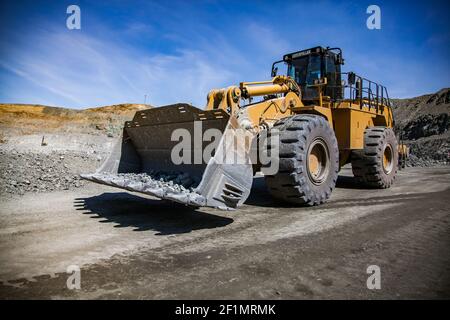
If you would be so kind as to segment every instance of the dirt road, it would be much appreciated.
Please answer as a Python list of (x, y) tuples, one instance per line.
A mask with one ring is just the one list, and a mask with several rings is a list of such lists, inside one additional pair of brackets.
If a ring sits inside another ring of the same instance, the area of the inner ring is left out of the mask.
[[(387, 190), (360, 190), (354, 184), (349, 169), (344, 168), (338, 182), (338, 186), (327, 205), (311, 208), (299, 208), (274, 203), (265, 189), (263, 178), (256, 178), (252, 194), (244, 207), (230, 212), (203, 208), (198, 210), (123, 192), (117, 189), (92, 184), (78, 190), (26, 195), (0, 200), (0, 298), (146, 298), (155, 299), (176, 298), (275, 299), (308, 298), (450, 298), (450, 168), (408, 169), (400, 173), (394, 187)], [(67, 290), (67, 268), (70, 264), (81, 267), (81, 290)], [(381, 290), (369, 290), (366, 285), (368, 265), (378, 265), (381, 271)]]

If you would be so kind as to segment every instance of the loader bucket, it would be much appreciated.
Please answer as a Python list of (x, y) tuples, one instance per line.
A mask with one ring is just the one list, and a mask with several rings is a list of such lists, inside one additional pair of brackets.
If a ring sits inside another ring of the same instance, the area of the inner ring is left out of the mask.
[[(234, 209), (246, 200), (250, 192), (253, 176), (252, 166), (248, 158), (248, 144), (233, 144), (221, 143), (228, 136), (227, 142), (233, 140), (238, 126), (236, 119), (221, 109), (205, 111), (187, 104), (175, 104), (136, 112), (132, 121), (126, 122), (122, 135), (109, 156), (95, 173), (81, 175), (82, 178), (95, 182), (149, 195), (197, 207), (206, 206), (227, 209)], [(203, 155), (205, 148), (212, 142), (202, 138), (208, 129), (217, 129), (222, 134), (217, 147), (209, 158)], [(190, 141), (184, 142), (184, 150), (178, 154), (176, 146), (180, 147), (180, 138), (183, 134), (191, 137)], [(237, 161), (231, 163), (222, 161), (224, 155), (229, 155), (231, 152)], [(174, 159), (174, 155), (182, 155), (183, 162)]]

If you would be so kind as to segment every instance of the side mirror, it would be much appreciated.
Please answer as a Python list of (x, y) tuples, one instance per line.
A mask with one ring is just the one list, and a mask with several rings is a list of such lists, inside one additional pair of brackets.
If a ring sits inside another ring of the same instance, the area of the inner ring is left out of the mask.
[(271, 77), (273, 77), (277, 76), (278, 68), (279, 67), (274, 67), (276, 68), (273, 68), (271, 73)]
[(348, 81), (349, 85), (351, 85), (355, 84), (356, 80), (356, 76), (355, 73), (351, 72), (349, 72), (348, 75)]
[(343, 65), (344, 63), (344, 59), (342, 58), (342, 54), (338, 54), (336, 57), (335, 62), (336, 65)]

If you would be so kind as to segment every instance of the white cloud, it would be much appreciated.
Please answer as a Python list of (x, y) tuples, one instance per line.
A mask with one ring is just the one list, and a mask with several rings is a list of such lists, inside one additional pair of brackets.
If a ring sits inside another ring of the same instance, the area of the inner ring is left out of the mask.
[[(32, 36), (34, 45), (29, 47), (15, 46), (9, 43), (2, 43), (9, 46), (8, 54), (2, 56), (3, 61), (0, 66), (21, 79), (21, 83), (32, 83), (34, 89), (28, 94), (29, 104), (45, 96), (61, 105), (75, 108), (126, 102), (143, 103), (144, 94), (150, 95), (147, 101), (155, 105), (161, 105), (185, 101), (203, 107), (209, 90), (214, 87), (221, 87), (236, 78), (223, 61), (217, 58), (221, 53), (220, 47), (205, 46), (204, 51), (200, 46), (198, 50), (182, 49), (173, 54), (150, 55), (141, 50), (125, 45), (119, 41), (108, 41), (95, 38), (85, 34), (62, 30), (64, 31), (43, 32)], [(14, 77), (10, 77), (5, 81), (14, 81)], [(15, 87), (10, 82), (8, 88)]]
[(255, 22), (250, 22), (246, 28), (246, 33), (255, 46), (256, 45), (263, 55), (280, 56), (283, 54), (288, 52), (291, 48), (291, 46), (288, 41), (284, 38), (282, 29), (280, 33), (266, 25), (262, 25)]

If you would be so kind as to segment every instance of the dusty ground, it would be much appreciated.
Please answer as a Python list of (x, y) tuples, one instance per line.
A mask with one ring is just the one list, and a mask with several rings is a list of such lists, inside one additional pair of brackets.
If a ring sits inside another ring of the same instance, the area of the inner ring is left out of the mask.
[[(197, 210), (104, 186), (92, 184), (78, 178), (80, 173), (93, 172), (109, 152), (125, 121), (131, 119), (135, 112), (151, 106), (126, 104), (77, 111), (43, 106), (0, 104), (0, 299), (19, 298), (145, 298), (155, 299), (176, 298), (260, 298), (279, 299), (302, 298), (450, 298), (450, 167), (410, 168), (400, 173), (396, 186), (388, 190), (362, 190), (355, 188), (349, 167), (343, 170), (336, 189), (329, 203), (318, 208), (302, 208), (285, 206), (274, 202), (266, 191), (262, 177), (256, 178), (252, 195), (240, 210), (232, 212), (204, 208)], [(394, 110), (412, 149), (411, 165), (426, 166), (448, 164), (450, 91), (445, 89), (431, 95), (397, 101)], [(379, 265), (382, 276), (382, 290), (369, 290), (366, 286), (368, 265)], [(66, 268), (71, 265), (81, 266), (81, 290), (68, 290)]]
[[(274, 203), (266, 191), (262, 178), (256, 178), (252, 195), (244, 207), (237, 211), (229, 212), (212, 209), (193, 210), (182, 206), (127, 193), (120, 190), (91, 184), (77, 189), (47, 193), (31, 193), (0, 199), (0, 298), (147, 298), (154, 299), (177, 298), (258, 298), (279, 299), (302, 298), (450, 298), (450, 168), (410, 168), (401, 172), (394, 187), (387, 190), (361, 190), (355, 188), (348, 168), (344, 169), (330, 203), (314, 208), (284, 207)], [(366, 286), (366, 267), (377, 264), (381, 269), (381, 290), (369, 290)], [(73, 264), (81, 266), (81, 290), (68, 290), (66, 268)]]

